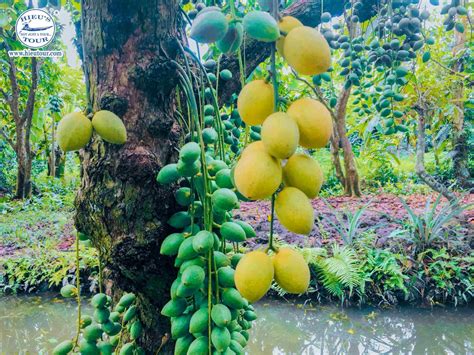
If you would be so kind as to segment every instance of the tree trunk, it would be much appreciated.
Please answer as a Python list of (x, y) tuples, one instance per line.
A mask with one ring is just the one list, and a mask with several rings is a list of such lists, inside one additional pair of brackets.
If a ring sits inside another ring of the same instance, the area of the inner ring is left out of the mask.
[(417, 141), (416, 146), (416, 162), (415, 169), (417, 174), (421, 179), (425, 183), (435, 191), (440, 193), (450, 201), (454, 201), (456, 197), (444, 186), (440, 183), (434, 178), (426, 172), (424, 162), (425, 146), (426, 148), (425, 137), (425, 112), (423, 108), (417, 107), (415, 108), (418, 113)]
[(161, 242), (169, 232), (166, 222), (175, 209), (172, 187), (158, 185), (155, 177), (160, 168), (176, 159), (176, 149), (182, 131), (173, 117), (176, 109), (175, 92), (177, 74), (169, 62), (179, 57), (177, 41), (184, 41), (184, 36), (178, 2), (169, 0), (139, 1), (83, 0), (82, 5), (82, 42), (89, 103), (94, 111), (102, 109), (110, 110), (121, 117), (127, 129), (128, 139), (122, 146), (105, 143), (96, 135), (82, 154), (82, 183), (76, 198), (77, 213), (75, 220), (77, 229), (89, 235), (93, 243), (100, 251), (105, 268), (104, 276), (107, 280), (108, 290), (116, 299), (124, 290), (136, 293), (140, 310), (140, 317), (144, 326), (144, 335), (140, 341), (147, 353), (153, 353), (159, 346), (169, 326), (169, 321), (160, 315), (160, 310), (169, 298), (169, 288), (176, 275), (171, 258), (160, 256), (159, 249)]
[(32, 161), (31, 150), (29, 141), (29, 137), (27, 136), (25, 128), (21, 126), (17, 126), (16, 133), (17, 137), (16, 142), (17, 173), (17, 181), (16, 188), (15, 199), (21, 199), (28, 198), (31, 194), (32, 187), (31, 178), (31, 171)]
[(49, 156), (49, 165), (48, 176), (56, 177), (56, 157), (55, 136), (55, 115), (53, 112), (52, 116), (51, 135), (51, 150)]
[[(453, 157), (454, 173), (459, 186), (465, 188), (470, 188), (474, 187), (474, 183), (472, 182), (468, 167), (468, 153), (469, 149), (467, 139), (467, 133), (464, 122), (464, 79), (459, 79), (454, 92), (454, 103), (456, 107), (453, 114)], [(458, 56), (461, 51), (466, 48), (466, 30), (462, 33), (455, 31), (455, 45), (453, 49), (453, 55), (454, 57)], [(460, 59), (455, 62), (453, 70), (457, 72), (463, 71), (463, 60)], [(464, 18), (464, 24), (466, 28), (468, 28), (467, 20)]]
[(347, 89), (343, 88), (339, 98), (336, 113), (336, 117), (335, 127), (343, 152), (345, 176), (343, 181), (344, 185), (345, 194), (349, 196), (361, 196), (359, 184), (359, 179), (354, 154), (352, 150), (352, 146), (347, 136), (346, 123), (345, 117), (346, 115), (347, 104), (350, 96), (351, 88)]

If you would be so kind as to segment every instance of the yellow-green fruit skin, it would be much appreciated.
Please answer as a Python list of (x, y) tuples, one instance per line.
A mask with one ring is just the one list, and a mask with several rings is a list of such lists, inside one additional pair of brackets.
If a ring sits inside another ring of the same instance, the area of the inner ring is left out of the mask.
[(106, 141), (110, 143), (117, 144), (124, 144), (127, 139), (127, 134), (125, 126), (120, 118), (112, 112), (106, 110), (102, 110), (95, 113), (92, 120), (92, 124), (96, 132)]
[(274, 110), (274, 94), (273, 87), (268, 83), (263, 80), (254, 80), (243, 87), (238, 97), (237, 106), (241, 118), (246, 124), (253, 125), (260, 125)]
[(276, 112), (267, 117), (262, 126), (261, 134), (261, 138), (268, 153), (273, 156), (280, 159), (285, 159), (291, 156), (296, 150), (299, 140), (299, 130), (295, 121), (287, 114), (280, 112)]
[(325, 147), (328, 143), (333, 131), (333, 125), (330, 113), (324, 105), (318, 101), (310, 98), (301, 98), (291, 104), (287, 111), (288, 115), (295, 120), (299, 128), (300, 138), (299, 144), (306, 148), (320, 148)]
[(287, 292), (293, 294), (300, 294), (306, 292), (309, 286), (310, 278), (310, 271), (308, 265), (300, 253), (290, 248), (280, 248), (279, 250), (273, 258), (274, 272), (275, 281), (277, 282), (279, 286)]
[(300, 26), (292, 29), (287, 35), (284, 41), (284, 56), (287, 61), (299, 74), (310, 75), (317, 75), (325, 72), (331, 67), (331, 55), (329, 45), (324, 37), (320, 32), (313, 28), (305, 26)]
[(312, 230), (314, 222), (314, 210), (308, 197), (300, 190), (294, 187), (285, 187), (278, 195), (275, 201), (275, 212), (281, 224), (290, 231), (299, 234), (308, 235)]
[(234, 277), (236, 286), (241, 295), (250, 302), (255, 302), (262, 298), (270, 288), (274, 275), (274, 269), (272, 260), (268, 255), (261, 251), (253, 251), (244, 255), (237, 265)]
[[(285, 33), (287, 34), (293, 29), (297, 27), (303, 26), (303, 25), (299, 20), (294, 17), (290, 16), (284, 16), (279, 22), (278, 24), (280, 31)], [(283, 57), (284, 57), (284, 46), (285, 36), (281, 36), (276, 42), (276, 47), (279, 54)]]
[(59, 147), (64, 151), (72, 151), (80, 149), (87, 145), (91, 139), (93, 130), (91, 122), (85, 115), (80, 112), (74, 112), (68, 114), (62, 118), (58, 124), (57, 131), (57, 136)]
[(306, 194), (308, 198), (315, 198), (318, 194), (321, 188), (324, 178), (323, 172), (318, 162), (313, 159), (309, 156), (304, 154), (295, 154), (289, 158), (283, 169), (283, 180), (285, 185), (297, 188)]
[(235, 186), (242, 195), (253, 200), (264, 199), (270, 197), (278, 188), (282, 181), (282, 168), (279, 160), (269, 155), (266, 151), (255, 149), (255, 151), (243, 153), (234, 170), (234, 178)]

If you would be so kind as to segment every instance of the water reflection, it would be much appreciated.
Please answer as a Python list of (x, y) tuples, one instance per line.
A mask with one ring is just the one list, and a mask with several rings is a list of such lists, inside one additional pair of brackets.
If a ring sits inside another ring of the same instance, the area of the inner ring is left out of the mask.
[(279, 303), (274, 300), (257, 304), (258, 319), (252, 331), (247, 353), (252, 355), (265, 354), (302, 354), (306, 355), (321, 354), (463, 354), (474, 354), (474, 308), (426, 310), (403, 308), (397, 310), (375, 311), (370, 309), (358, 310), (343, 310), (336, 307), (318, 306), (314, 307)]
[[(53, 295), (44, 295), (40, 296), (26, 296), (18, 297), (12, 296), (0, 297), (0, 354), (46, 354), (51, 353), (51, 349), (60, 342), (68, 338), (72, 338), (75, 333), (76, 315), (76, 303), (72, 300), (66, 300), (60, 297), (58, 298)], [(88, 314), (90, 314), (90, 308), (86, 303), (84, 306)]]

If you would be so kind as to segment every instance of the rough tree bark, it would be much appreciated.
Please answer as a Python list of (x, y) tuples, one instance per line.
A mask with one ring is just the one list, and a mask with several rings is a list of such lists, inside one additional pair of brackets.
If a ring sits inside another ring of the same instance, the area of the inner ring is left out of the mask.
[[(464, 188), (470, 188), (474, 187), (474, 183), (471, 179), (470, 173), (468, 167), (468, 152), (467, 133), (464, 122), (464, 79), (459, 79), (454, 92), (454, 103), (456, 107), (453, 116), (453, 162), (455, 175), (458, 185)], [(466, 30), (462, 33), (455, 31), (455, 45), (453, 48), (453, 56), (455, 57), (466, 48)], [(463, 69), (463, 60), (457, 60), (454, 64), (453, 70), (460, 73)], [(467, 29), (468, 26), (467, 19), (464, 19), (464, 24)]]
[(82, 183), (76, 198), (77, 213), (75, 219), (77, 229), (89, 235), (93, 244), (98, 248), (105, 267), (104, 273), (108, 291), (117, 297), (125, 290), (136, 293), (140, 308), (140, 316), (145, 330), (141, 342), (148, 354), (156, 351), (169, 327), (169, 321), (160, 316), (160, 310), (169, 297), (169, 288), (176, 275), (172, 260), (159, 254), (160, 243), (169, 232), (166, 222), (175, 208), (172, 188), (159, 185), (154, 178), (161, 167), (176, 159), (176, 151), (181, 132), (173, 116), (176, 106), (175, 98), (176, 74), (169, 62), (179, 57), (177, 41), (185, 41), (179, 14), (179, 3), (173, 0), (155, 0), (151, 1), (83, 0), (82, 5), (82, 40), (84, 64), (89, 102), (93, 111), (107, 109), (121, 117), (127, 129), (128, 137), (127, 142), (121, 146), (105, 143), (96, 136), (84, 151), (82, 158)]
[[(15, 141), (8, 139), (6, 140), (12, 147), (16, 154), (17, 166), (17, 177), (15, 198), (20, 199), (30, 197), (32, 188), (31, 179), (31, 169), (33, 156), (30, 139), (32, 121), (34, 110), (37, 86), (39, 78), (38, 77), (39, 64), (37, 58), (31, 57), (31, 81), (25, 104), (21, 105), (21, 94), (17, 76), (18, 70), (13, 58), (10, 58), (7, 54), (8, 68), (8, 73), (11, 89), (10, 93), (1, 89), (0, 93), (2, 94), (10, 109), (15, 125)], [(2, 130), (2, 135), (7, 138), (6, 133)], [(5, 50), (9, 50), (8, 44)]]

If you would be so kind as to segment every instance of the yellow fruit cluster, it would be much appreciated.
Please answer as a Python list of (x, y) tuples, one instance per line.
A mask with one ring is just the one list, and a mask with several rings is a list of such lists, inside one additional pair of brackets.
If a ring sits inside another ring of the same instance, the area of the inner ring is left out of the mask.
[[(319, 164), (306, 154), (296, 153), (298, 145), (304, 148), (321, 148), (327, 145), (333, 131), (332, 119), (329, 110), (320, 102), (310, 98), (301, 98), (295, 101), (288, 107), (287, 112), (275, 112), (275, 96), (273, 86), (265, 80), (256, 80), (245, 85), (238, 96), (237, 107), (241, 118), (248, 125), (261, 125), (261, 141), (253, 143), (244, 149), (234, 171), (235, 186), (242, 195), (253, 200), (268, 198), (277, 191), (283, 182), (285, 186), (278, 194), (275, 201), (275, 212), (281, 224), (294, 233), (310, 234), (314, 223), (314, 212), (310, 199), (317, 197), (323, 181), (323, 174)], [(329, 69), (331, 62), (329, 46), (323, 36), (316, 29), (304, 26), (295, 18), (286, 15), (279, 23), (280, 31), (286, 35), (278, 39), (276, 43), (277, 50), (297, 72), (310, 75), (321, 74)]]
[(127, 139), (127, 132), (124, 124), (120, 118), (111, 111), (101, 110), (94, 114), (91, 122), (82, 112), (75, 112), (65, 115), (60, 121), (57, 128), (58, 144), (61, 149), (66, 152), (82, 149), (88, 144), (92, 136), (93, 129), (107, 142), (115, 144), (124, 144)]
[(308, 288), (310, 280), (310, 271), (308, 265), (301, 254), (290, 248), (281, 248), (271, 257), (262, 251), (253, 251), (247, 254), (241, 259), (237, 265), (235, 273), (235, 284), (241, 295), (251, 302), (255, 302), (262, 298), (268, 291), (273, 280), (284, 290), (289, 293), (296, 294), (304, 293)]
[[(263, 120), (261, 135), (262, 140), (251, 144), (243, 151), (234, 171), (234, 179), (235, 185), (241, 194), (250, 199), (255, 200), (268, 198), (277, 191), (283, 181), (285, 187), (278, 194), (275, 203), (276, 214), (282, 225), (292, 232), (302, 234), (309, 234), (312, 230), (314, 219), (314, 211), (310, 199), (316, 197), (321, 187), (323, 180), (323, 173), (318, 163), (306, 154), (296, 153), (298, 145), (307, 148), (320, 148), (325, 146), (328, 142), (332, 133), (332, 121), (328, 110), (318, 101), (308, 98), (302, 98), (293, 102), (286, 113), (281, 112), (271, 113)], [(271, 106), (270, 102), (250, 105), (250, 103), (239, 107), (241, 114), (245, 112), (255, 114), (256, 110), (260, 111), (264, 106)], [(287, 159), (286, 164), (282, 166), (283, 159)], [(269, 95), (267, 100), (273, 99)]]

